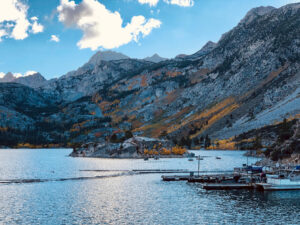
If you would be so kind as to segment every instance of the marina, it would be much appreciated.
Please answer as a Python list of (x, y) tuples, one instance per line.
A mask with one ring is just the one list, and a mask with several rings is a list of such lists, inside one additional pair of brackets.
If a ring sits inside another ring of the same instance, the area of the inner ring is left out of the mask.
[[(291, 190), (300, 190), (300, 167), (298, 166), (294, 167), (293, 170), (286, 169), (284, 170), (276, 170), (276, 168), (267, 168), (273, 172), (264, 173), (262, 167), (255, 167), (245, 165), (240, 168), (235, 168), (233, 173), (227, 172), (229, 173), (219, 173), (215, 174), (211, 171), (201, 171), (201, 174), (205, 173), (209, 173), (211, 174), (198, 175), (194, 175), (195, 171), (190, 171), (190, 175), (179, 175), (167, 176), (163, 175), (162, 178), (163, 181), (186, 181), (189, 183), (201, 183), (203, 189), (208, 190), (229, 190), (248, 189), (246, 190), (255, 189), (261, 191)], [(196, 173), (200, 174), (200, 170)]]

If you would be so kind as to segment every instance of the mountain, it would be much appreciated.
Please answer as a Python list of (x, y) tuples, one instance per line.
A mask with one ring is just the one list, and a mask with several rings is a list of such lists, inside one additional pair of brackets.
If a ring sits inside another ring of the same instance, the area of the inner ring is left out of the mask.
[(211, 41), (210, 41), (206, 43), (199, 51), (195, 53), (190, 56), (187, 57), (190, 59), (196, 59), (209, 53), (217, 46), (217, 44)]
[[(83, 66), (57, 79), (49, 81), (39, 88), (23, 93), (24, 86), (18, 89), (14, 88), (15, 93), (31, 101), (19, 107), (4, 105), (10, 99), (9, 94), (2, 96), (0, 124), (3, 124), (0, 136), (6, 137), (17, 136), (17, 143), (32, 143), (36, 144), (55, 143), (61, 146), (72, 145), (85, 142), (103, 141), (114, 134), (118, 137), (123, 137), (127, 129), (138, 135), (153, 137), (166, 136), (176, 144), (186, 144), (189, 139), (197, 146), (204, 139), (211, 140), (221, 148), (253, 141), (258, 135), (266, 133), (271, 135), (260, 135), (262, 145), (269, 146), (276, 141), (279, 133), (271, 130), (279, 129), (276, 124), (286, 118), (291, 124), (298, 120), (300, 112), (300, 44), (299, 40), (300, 24), (300, 3), (277, 8), (263, 7), (251, 10), (238, 25), (222, 36), (218, 43), (209, 42), (199, 51), (194, 54), (155, 63), (143, 60), (115, 57), (105, 57), (99, 53)], [(28, 117), (27, 132), (20, 131), (20, 127), (5, 123), (10, 114), (17, 118)], [(41, 105), (42, 99), (51, 99), (42, 107), (33, 107), (30, 114), (25, 112), (37, 101)], [(29, 135), (42, 137), (38, 140), (29, 139)], [(11, 87), (5, 86), (3, 90), (8, 94)], [(1, 145), (11, 145), (1, 141)]]
[(10, 72), (9, 72), (5, 74), (3, 78), (0, 78), (0, 82), (11, 82), (17, 78)]
[(129, 59), (129, 57), (121, 53), (116, 52), (112, 51), (98, 51), (97, 53), (92, 56), (88, 63), (91, 64), (96, 65), (100, 63), (102, 61), (112, 61), (116, 60)]
[(153, 56), (144, 58), (143, 60), (148, 61), (155, 63), (156, 63), (167, 60), (167, 58), (163, 58), (158, 55), (159, 54), (154, 54)]
[(2, 83), (6, 82), (10, 82), (22, 84), (28, 86), (28, 87), (37, 88), (45, 84), (48, 81), (39, 73), (34, 73), (29, 75), (23, 76), (17, 76), (9, 72), (2, 78), (0, 78), (0, 82)]
[(19, 77), (13, 80), (13, 82), (25, 85), (33, 88), (37, 88), (45, 84), (46, 84), (47, 80), (39, 73), (34, 73), (34, 74), (26, 76)]

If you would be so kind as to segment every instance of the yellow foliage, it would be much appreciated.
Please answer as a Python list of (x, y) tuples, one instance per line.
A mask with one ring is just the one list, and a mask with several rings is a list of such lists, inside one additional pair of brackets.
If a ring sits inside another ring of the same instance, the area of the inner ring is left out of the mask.
[(233, 138), (228, 138), (230, 139), (216, 140), (215, 140), (213, 145), (210, 146), (206, 149), (212, 150), (217, 149), (234, 150), (236, 149), (236, 142), (232, 141)]
[(172, 147), (172, 153), (176, 155), (183, 155), (186, 151), (186, 149), (177, 145), (174, 147)]
[(6, 132), (8, 128), (4, 127), (0, 127), (0, 131), (5, 132)]
[[(199, 114), (194, 114), (182, 121), (180, 124), (174, 125), (173, 126), (169, 128), (168, 133), (170, 133), (177, 130), (186, 125), (197, 120), (199, 120), (211, 117), (215, 114), (221, 111), (225, 111), (221, 114), (225, 115), (225, 113), (229, 113), (239, 106), (236, 104), (234, 104), (235, 100), (234, 98), (228, 98), (226, 99), (212, 107), (211, 108), (204, 111)], [(216, 116), (213, 120), (215, 123), (215, 121), (217, 117)], [(230, 108), (228, 109), (226, 111), (226, 108)]]
[(165, 148), (163, 148), (161, 152), (162, 155), (170, 155), (171, 154), (171, 150), (169, 150)]

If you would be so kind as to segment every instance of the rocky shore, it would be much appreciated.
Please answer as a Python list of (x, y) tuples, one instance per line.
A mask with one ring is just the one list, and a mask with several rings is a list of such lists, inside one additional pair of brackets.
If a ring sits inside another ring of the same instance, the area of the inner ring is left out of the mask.
[(73, 152), (69, 156), (76, 157), (85, 157), (108, 158), (133, 158), (137, 159), (142, 158), (152, 158), (156, 157), (163, 158), (170, 158), (187, 157), (190, 155), (186, 149), (176, 146), (171, 142), (167, 140), (143, 137), (133, 137), (122, 142), (118, 143), (104, 142), (83, 144), (80, 148), (73, 148)]
[(275, 166), (279, 161), (281, 165), (286, 166), (295, 166), (300, 164), (300, 121), (298, 120), (296, 124), (292, 127), (293, 132), (291, 136), (287, 139), (281, 142), (279, 141), (270, 149), (264, 154), (268, 157), (266, 157), (258, 162), (257, 161), (257, 165), (264, 166), (268, 165), (269, 166)]

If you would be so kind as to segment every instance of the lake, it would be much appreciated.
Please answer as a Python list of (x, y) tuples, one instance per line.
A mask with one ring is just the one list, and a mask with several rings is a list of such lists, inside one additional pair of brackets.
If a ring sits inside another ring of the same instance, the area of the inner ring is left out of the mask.
[[(300, 191), (295, 191), (266, 193), (254, 191), (206, 191), (202, 189), (200, 184), (181, 182), (161, 182), (161, 174), (127, 175), (120, 171), (108, 172), (94, 172), (81, 170), (121, 170), (144, 169), (182, 169), (197, 170), (197, 161), (190, 162), (186, 159), (166, 159), (143, 161), (145, 160), (115, 159), (74, 158), (68, 157), (71, 149), (50, 149), (48, 150), (0, 150), (0, 180), (41, 179), (46, 182), (0, 184), (0, 224), (170, 224), (174, 225), (179, 224), (300, 224)], [(200, 170), (230, 170), (248, 161), (241, 151), (196, 151), (196, 155), (207, 156), (201, 161)], [(96, 179), (69, 180), (70, 178), (91, 177), (102, 176)], [(249, 158), (249, 162), (255, 162), (256, 158)], [(222, 160), (217, 160), (215, 156), (220, 156)]]

